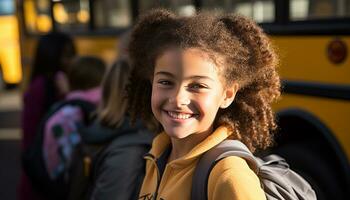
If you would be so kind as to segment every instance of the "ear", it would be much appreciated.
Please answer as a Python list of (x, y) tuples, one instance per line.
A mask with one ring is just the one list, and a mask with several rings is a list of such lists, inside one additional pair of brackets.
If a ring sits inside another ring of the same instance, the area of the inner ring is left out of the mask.
[(239, 87), (238, 84), (239, 83), (234, 83), (229, 87), (228, 87), (224, 90), (224, 94), (223, 99), (221, 103), (220, 108), (224, 109), (230, 106), (234, 99)]

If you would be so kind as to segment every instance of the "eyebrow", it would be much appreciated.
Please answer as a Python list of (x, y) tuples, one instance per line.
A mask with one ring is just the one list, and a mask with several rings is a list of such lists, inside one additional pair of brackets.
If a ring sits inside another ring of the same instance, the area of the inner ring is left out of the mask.
[[(207, 79), (213, 81), (215, 80), (211, 78), (212, 77), (198, 75), (194, 75), (194, 76), (187, 77), (184, 79)], [(155, 75), (163, 75), (173, 78), (175, 78), (175, 74), (174, 76), (172, 73), (164, 71), (159, 71), (158, 73), (157, 71)]]
[(163, 71), (159, 71), (158, 73), (157, 71), (155, 75), (162, 75), (169, 76), (173, 78), (175, 77), (172, 73)]

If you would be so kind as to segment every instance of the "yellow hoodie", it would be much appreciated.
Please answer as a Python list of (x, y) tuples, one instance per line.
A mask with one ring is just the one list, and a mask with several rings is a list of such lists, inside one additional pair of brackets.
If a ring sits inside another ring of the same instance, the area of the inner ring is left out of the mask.
[[(150, 153), (145, 157), (146, 161), (146, 173), (139, 196), (139, 200), (190, 200), (192, 180), (193, 172), (200, 157), (203, 153), (217, 145), (228, 137), (230, 133), (226, 127), (222, 126), (217, 129), (213, 133), (184, 156), (180, 158), (167, 163), (161, 179), (157, 160), (170, 145), (170, 138), (164, 133), (159, 134), (154, 140)], [(210, 174), (208, 182), (208, 200), (261, 200), (266, 199), (264, 191), (260, 186), (259, 180), (255, 173), (251, 170), (245, 160), (239, 157), (232, 156), (224, 159), (217, 163)]]

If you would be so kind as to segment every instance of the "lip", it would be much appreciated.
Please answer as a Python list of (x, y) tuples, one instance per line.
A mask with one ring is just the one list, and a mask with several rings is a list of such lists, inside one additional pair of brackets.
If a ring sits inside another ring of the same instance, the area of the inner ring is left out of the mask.
[[(195, 118), (199, 115), (198, 114), (190, 113), (191, 112), (177, 111), (173, 111), (163, 110), (163, 111), (170, 120), (176, 122), (186, 122)], [(176, 118), (171, 115), (171, 113), (181, 113), (183, 115), (192, 115), (188, 118)]]

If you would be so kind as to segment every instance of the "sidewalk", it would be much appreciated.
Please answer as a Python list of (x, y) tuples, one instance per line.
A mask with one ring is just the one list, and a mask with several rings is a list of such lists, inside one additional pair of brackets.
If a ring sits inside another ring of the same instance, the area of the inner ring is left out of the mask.
[(0, 112), (3, 111), (20, 111), (22, 108), (22, 103), (21, 94), (19, 90), (12, 90), (8, 91), (0, 90)]
[(21, 136), (20, 123), (20, 114), (22, 107), (21, 93), (17, 90), (3, 91), (2, 89), (0, 92), (0, 140), (20, 140)]
[(0, 200), (15, 200), (17, 195), (17, 185), (19, 180), (20, 170), (20, 140), (21, 136), (20, 123), (20, 115), (22, 107), (21, 93), (17, 90), (6, 91), (0, 90), (0, 164), (1, 162), (0, 169)]

